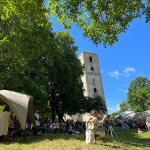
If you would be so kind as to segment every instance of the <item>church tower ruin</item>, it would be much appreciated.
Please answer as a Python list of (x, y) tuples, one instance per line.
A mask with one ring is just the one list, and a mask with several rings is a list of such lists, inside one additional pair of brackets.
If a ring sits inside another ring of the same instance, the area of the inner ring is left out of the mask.
[[(88, 51), (84, 51), (79, 55), (78, 59), (82, 62), (80, 63), (85, 66), (84, 75), (82, 77), (83, 87), (85, 90), (84, 96), (92, 97), (98, 95), (102, 97), (105, 102), (105, 99), (103, 87), (102, 80), (101, 76), (99, 63), (98, 56), (96, 53), (86, 52)], [(89, 113), (81, 114), (77, 113), (77, 114), (71, 116), (67, 115), (65, 116), (66, 120), (69, 119), (76, 121), (76, 120), (83, 121), (83, 122), (87, 121), (90, 116), (90, 114)]]
[(101, 96), (104, 100), (105, 102), (105, 99), (103, 87), (101, 75), (99, 63), (98, 56), (96, 53), (86, 52), (88, 51), (83, 51), (78, 58), (85, 67), (85, 71), (83, 77), (82, 75), (82, 80), (85, 91), (84, 95), (87, 96), (92, 97), (96, 95), (97, 95)]

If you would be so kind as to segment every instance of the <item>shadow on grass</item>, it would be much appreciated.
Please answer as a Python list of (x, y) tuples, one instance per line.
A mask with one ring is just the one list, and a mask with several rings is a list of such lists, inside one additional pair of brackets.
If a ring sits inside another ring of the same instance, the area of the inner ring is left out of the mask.
[[(150, 131), (145, 130), (141, 130), (144, 132), (144, 135), (140, 135), (137, 133), (137, 129), (124, 129), (124, 130), (117, 127), (118, 128), (114, 128), (115, 134), (116, 132), (117, 137), (116, 137), (114, 133), (113, 138), (113, 140), (111, 135), (106, 136), (106, 137), (96, 143), (98, 144), (98, 142), (104, 146), (109, 147), (112, 149), (117, 149), (122, 148), (124, 149), (123, 145), (124, 146), (128, 146), (126, 147), (134, 146), (137, 150), (139, 146), (140, 150), (141, 148), (150, 147), (149, 142), (150, 144)], [(74, 139), (82, 141), (85, 141), (85, 133), (83, 133), (79, 135), (70, 135), (60, 134), (56, 134), (52, 133), (54, 134), (41, 134), (41, 136), (26, 136), (25, 139), (25, 144), (28, 144), (40, 142), (47, 140), (52, 141), (61, 139), (64, 140), (69, 140)], [(15, 137), (14, 141), (11, 143), (16, 143), (23, 144), (23, 137)], [(0, 143), (3, 144), (11, 144), (8, 142), (3, 142), (5, 143)], [(114, 139), (114, 144), (113, 142)], [(118, 139), (116, 138), (118, 137)], [(117, 140), (119, 139), (119, 141)]]
[(135, 146), (137, 149), (138, 147), (141, 148), (150, 147), (150, 131), (146, 130), (147, 129), (142, 129), (143, 133), (143, 135), (139, 134), (138, 133), (138, 129), (121, 129), (117, 127), (113, 129), (115, 130), (114, 131), (116, 134), (117, 135), (113, 134), (113, 138), (113, 140), (112, 138), (112, 136), (110, 135), (108, 135), (108, 138), (103, 139), (103, 141), (104, 143), (111, 142), (113, 143), (113, 141), (114, 138), (114, 142), (117, 144), (115, 145), (121, 145), (121, 143), (126, 145)]
[(0, 143), (2, 144), (9, 145), (7, 144), (15, 143), (24, 144), (22, 143), (26, 144), (30, 144), (32, 143), (41, 142), (47, 140), (51, 141), (56, 140), (62, 139), (62, 140), (77, 139), (75, 140), (85, 141), (85, 134), (83, 133), (84, 134), (75, 135), (59, 134), (39, 134), (39, 136), (25, 136), (25, 143), (24, 141), (24, 137), (15, 137), (13, 141), (7, 141)]

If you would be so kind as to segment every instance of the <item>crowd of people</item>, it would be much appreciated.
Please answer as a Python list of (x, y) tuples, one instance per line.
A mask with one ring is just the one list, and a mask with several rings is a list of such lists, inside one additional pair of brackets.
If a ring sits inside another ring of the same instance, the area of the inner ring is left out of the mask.
[[(44, 121), (40, 120), (40, 116), (38, 112), (38, 110), (36, 110), (35, 114), (36, 126), (34, 127), (32, 123), (31, 124), (29, 119), (27, 119), (26, 128), (25, 136), (26, 135), (37, 135), (40, 133), (44, 134), (45, 133), (52, 133), (71, 134), (76, 134), (85, 133), (92, 128), (91, 120), (90, 120), (86, 122), (82, 122), (78, 120), (77, 121), (69, 120), (65, 121), (63, 120), (59, 121), (57, 120), (51, 121), (53, 120), (48, 120)], [(95, 131), (101, 135), (101, 137), (104, 137), (105, 133), (106, 135), (107, 133), (108, 126), (116, 127), (120, 127), (122, 129), (141, 129), (143, 128), (150, 129), (150, 121), (145, 119), (138, 119), (140, 118), (132, 119), (127, 118), (125, 119), (113, 119), (115, 120), (108, 119), (105, 115), (105, 118), (101, 121), (103, 122), (99, 122), (99, 126), (97, 126), (95, 127), (99, 129)], [(20, 124), (18, 120), (11, 117), (10, 110), (9, 106), (6, 106), (4, 109), (3, 113), (0, 114), (0, 119), (4, 118), (5, 122), (3, 121), (0, 122), (0, 127), (1, 125), (0, 132), (0, 136), (5, 135), (7, 135), (9, 130), (9, 139), (13, 141), (12, 136), (15, 135), (19, 136), (22, 135), (22, 130)], [(2, 130), (3, 126), (4, 128), (2, 132)]]
[(56, 121), (54, 121), (51, 120), (47, 121), (41, 121), (40, 125), (40, 129), (42, 133), (57, 133), (72, 134), (79, 134), (80, 132), (84, 132), (86, 130), (85, 126), (85, 122), (81, 122), (77, 120), (76, 122), (73, 122), (73, 120), (61, 121), (54, 120)]
[(110, 120), (106, 120), (106, 124), (113, 125), (111, 126), (121, 127), (123, 129), (128, 129), (126, 128), (131, 129), (144, 128), (142, 129), (146, 128), (149, 128), (150, 125), (149, 120), (143, 119), (141, 118), (140, 120), (139, 118), (133, 119), (125, 118), (127, 119), (118, 119)]

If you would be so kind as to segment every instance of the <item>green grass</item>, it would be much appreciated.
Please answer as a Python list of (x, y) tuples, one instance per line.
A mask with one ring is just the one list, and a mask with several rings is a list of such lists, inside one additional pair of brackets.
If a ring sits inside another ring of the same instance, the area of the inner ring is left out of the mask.
[(144, 130), (142, 130), (144, 134), (145, 135), (141, 135), (137, 133), (137, 129), (127, 129), (123, 130), (119, 128), (114, 128), (115, 132), (120, 140), (118, 141), (115, 135), (114, 136), (114, 144), (110, 135), (105, 137), (104, 139), (99, 141), (95, 144), (87, 145), (85, 142), (85, 134), (77, 135), (73, 135), (53, 134), (43, 134), (40, 136), (28, 136), (26, 137), (26, 141), (27, 142), (23, 143), (23, 137), (18, 138), (17, 136), (12, 143), (6, 142), (0, 144), (0, 150), (64, 150), (62, 149), (69, 150), (113, 150), (111, 149), (117, 150), (115, 149), (122, 150), (141, 150), (145, 149), (146, 150), (150, 150), (150, 131)]

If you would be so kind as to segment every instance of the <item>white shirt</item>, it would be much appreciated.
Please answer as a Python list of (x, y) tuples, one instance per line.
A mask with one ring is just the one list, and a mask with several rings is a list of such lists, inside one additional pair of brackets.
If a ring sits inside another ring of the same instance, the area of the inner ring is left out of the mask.
[(36, 126), (40, 126), (40, 124), (38, 120), (39, 120), (39, 114), (35, 113)]
[(8, 131), (9, 122), (10, 112), (6, 111), (5, 111), (1, 113), (0, 116), (0, 136), (3, 135), (7, 135)]
[(91, 116), (87, 122), (86, 123), (86, 142), (87, 144), (94, 143), (95, 143), (95, 133), (98, 128), (99, 124), (101, 126), (103, 123), (103, 121), (101, 121), (96, 118), (92, 116)]

